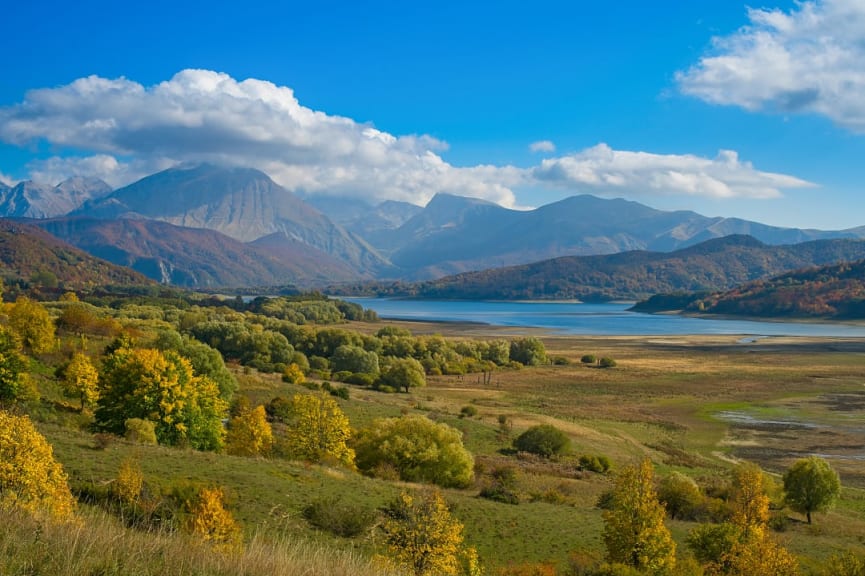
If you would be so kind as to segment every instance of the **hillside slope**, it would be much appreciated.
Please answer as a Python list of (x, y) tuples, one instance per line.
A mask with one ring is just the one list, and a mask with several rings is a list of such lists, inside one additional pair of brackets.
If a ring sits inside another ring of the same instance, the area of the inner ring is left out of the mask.
[(750, 283), (726, 292), (711, 295), (691, 304), (689, 311), (729, 315), (781, 318), (820, 318), (842, 320), (865, 320), (865, 259), (857, 262), (839, 264), (786, 273), (767, 280)]
[(80, 289), (103, 285), (142, 285), (153, 283), (142, 274), (95, 257), (62, 241), (36, 226), (27, 223), (6, 219), (0, 219), (0, 273), (5, 281), (29, 281), (35, 274), (55, 279), (59, 287), (69, 289)]

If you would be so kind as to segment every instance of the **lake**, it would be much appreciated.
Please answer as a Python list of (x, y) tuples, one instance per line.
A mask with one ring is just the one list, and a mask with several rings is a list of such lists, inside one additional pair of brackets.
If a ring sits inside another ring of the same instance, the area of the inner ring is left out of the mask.
[(865, 337), (865, 327), (838, 323), (817, 323), (777, 322), (690, 317), (671, 315), (657, 315), (629, 312), (630, 303), (517, 302), (416, 300), (377, 298), (344, 298), (375, 311), (381, 318), (424, 321), (469, 322), (510, 327), (537, 327), (563, 334), (598, 335), (723, 335), (782, 336)]

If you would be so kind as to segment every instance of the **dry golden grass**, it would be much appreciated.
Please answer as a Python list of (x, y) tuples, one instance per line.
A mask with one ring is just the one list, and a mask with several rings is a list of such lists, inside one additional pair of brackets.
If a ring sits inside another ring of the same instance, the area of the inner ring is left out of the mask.
[(86, 576), (98, 575), (127, 576), (366, 576), (390, 574), (386, 569), (350, 552), (333, 550), (318, 544), (307, 544), (301, 541), (275, 540), (268, 537), (255, 537), (239, 552), (223, 553), (190, 536), (136, 531), (125, 528), (117, 521), (101, 513), (85, 514), (82, 522), (74, 524), (55, 524), (40, 522), (23, 512), (0, 511), (0, 523), (4, 528), (0, 533), (0, 574), (7, 576), (43, 575)]

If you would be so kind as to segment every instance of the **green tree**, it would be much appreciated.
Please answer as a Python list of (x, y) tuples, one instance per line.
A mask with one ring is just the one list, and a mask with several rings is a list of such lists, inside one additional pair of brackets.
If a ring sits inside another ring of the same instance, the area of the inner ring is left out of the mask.
[(414, 576), (456, 576), (460, 571), (461, 565), (460, 558), (463, 547), (463, 525), (452, 516), (444, 499), (438, 491), (431, 491), (418, 498), (404, 492), (384, 509), (386, 518), (382, 526), (390, 558), (396, 565), (405, 569)]
[(347, 444), (351, 438), (350, 422), (334, 399), (326, 395), (317, 395), (299, 394), (294, 396), (288, 404), (280, 407), (280, 416), (287, 426), (286, 436), (282, 443), (283, 450), (292, 457), (312, 462), (321, 462), (330, 458), (349, 467), (354, 467), (355, 453)]
[(20, 353), (21, 345), (16, 334), (0, 324), (0, 403), (19, 399), (27, 390), (27, 377), (26, 373), (27, 365)]
[(227, 410), (227, 404), (220, 397), (219, 389), (213, 381), (205, 377), (195, 376), (190, 363), (173, 351), (161, 352), (155, 349), (136, 349), (120, 348), (106, 359), (100, 379), (100, 392), (95, 415), (97, 424), (101, 429), (120, 435), (124, 434), (126, 419), (137, 418), (154, 421), (157, 438), (162, 445), (186, 445), (203, 450), (218, 450), (222, 445), (224, 432), (221, 421)]
[(260, 405), (253, 409), (246, 407), (240, 409), (238, 414), (230, 419), (226, 439), (226, 450), (229, 454), (241, 456), (264, 456), (270, 453), (273, 442), (273, 435), (271, 426), (267, 420), (264, 406)]
[(688, 519), (693, 520), (704, 500), (703, 495), (695, 481), (690, 477), (678, 472), (674, 472), (661, 480), (658, 487), (658, 495), (671, 519)]
[(21, 295), (9, 309), (8, 315), (10, 327), (19, 335), (22, 343), (34, 353), (39, 354), (47, 352), (53, 349), (55, 345), (55, 326), (44, 306)]
[(541, 340), (533, 336), (529, 336), (512, 341), (510, 347), (510, 359), (528, 366), (532, 366), (545, 363), (547, 359), (545, 347)]
[(616, 477), (611, 508), (602, 512), (605, 524), (603, 536), (607, 551), (607, 562), (620, 563), (653, 574), (667, 574), (675, 567), (675, 544), (669, 531), (664, 523), (665, 512), (657, 497), (653, 484), (653, 468), (651, 462), (647, 459), (638, 465), (625, 467)]
[(403, 388), (407, 394), (411, 388), (418, 387), (423, 387), (427, 384), (424, 370), (420, 362), (412, 358), (387, 358), (387, 361), (379, 379), (379, 384), (386, 385), (398, 390)]
[(562, 455), (568, 452), (570, 448), (570, 440), (564, 432), (553, 426), (548, 424), (539, 425), (533, 426), (518, 436), (513, 443), (515, 448), (520, 451), (539, 455), (548, 458)]
[(66, 519), (72, 515), (75, 507), (75, 502), (69, 489), (66, 475), (61, 465), (54, 459), (52, 447), (38, 431), (27, 416), (16, 416), (0, 410), (0, 508), (18, 507), (34, 513), (46, 513), (58, 519)]
[(809, 525), (812, 521), (811, 513), (828, 510), (839, 496), (841, 486), (839, 477), (826, 460), (815, 456), (797, 460), (785, 473), (783, 479), (786, 502), (796, 511), (805, 514)]
[(77, 351), (66, 368), (61, 384), (66, 394), (71, 397), (79, 398), (81, 402), (80, 410), (83, 411), (86, 406), (92, 406), (98, 398), (98, 372), (86, 355)]
[(379, 371), (379, 362), (377, 354), (374, 352), (364, 350), (361, 346), (347, 345), (340, 345), (335, 350), (330, 359), (331, 367), (334, 372), (345, 371), (355, 373), (362, 373), (378, 375)]
[(464, 487), (469, 485), (473, 478), (474, 459), (463, 445), (461, 432), (443, 423), (436, 423), (423, 416), (411, 415), (398, 418), (376, 419), (368, 426), (359, 431), (354, 446), (357, 456), (357, 465), (363, 472), (372, 473), (381, 467), (393, 467), (403, 481), (428, 482), (446, 487)]

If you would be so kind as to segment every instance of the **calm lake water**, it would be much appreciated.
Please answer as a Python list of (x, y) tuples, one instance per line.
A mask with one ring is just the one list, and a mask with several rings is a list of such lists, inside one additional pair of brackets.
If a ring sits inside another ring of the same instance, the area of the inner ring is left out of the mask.
[(865, 337), (865, 326), (825, 323), (769, 322), (696, 318), (670, 315), (654, 315), (629, 312), (630, 303), (606, 303), (600, 304), (557, 302), (440, 301), (373, 298), (345, 298), (377, 312), (381, 318), (428, 321), (474, 322), (499, 326), (544, 328), (565, 334), (600, 335), (678, 335), (693, 334), (716, 335), (860, 337)]

